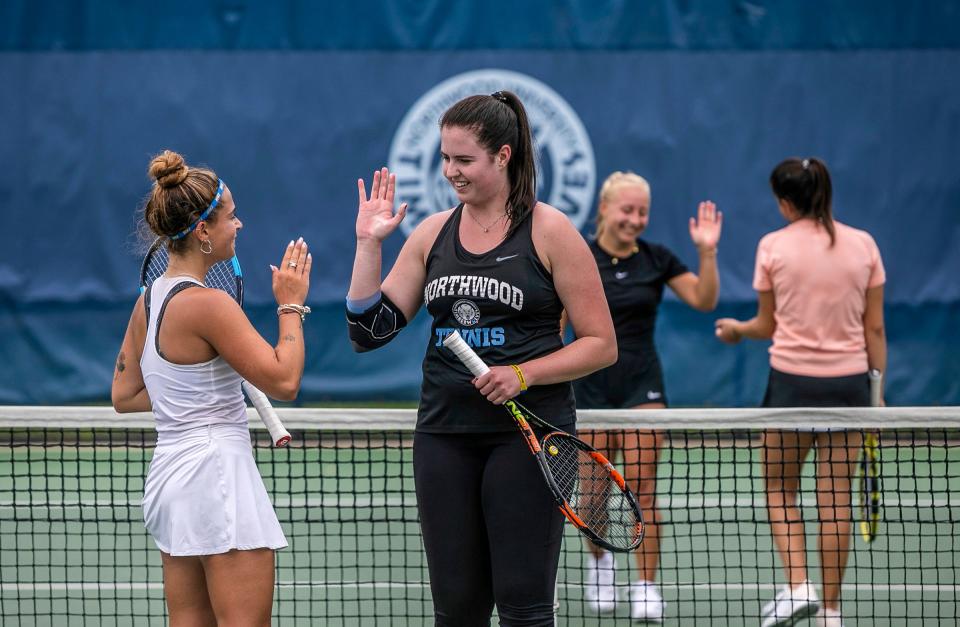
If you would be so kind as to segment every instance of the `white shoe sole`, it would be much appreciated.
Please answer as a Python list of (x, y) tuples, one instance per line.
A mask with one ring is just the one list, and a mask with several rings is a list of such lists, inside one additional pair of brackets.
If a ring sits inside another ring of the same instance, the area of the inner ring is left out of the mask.
[(593, 602), (588, 602), (588, 606), (591, 611), (596, 614), (608, 614), (613, 613), (616, 609), (616, 602), (607, 602), (603, 603)]
[(648, 623), (659, 624), (663, 623), (664, 619), (664, 615), (662, 610), (660, 614), (652, 615), (641, 615), (635, 614), (631, 611), (631, 620), (638, 623)]
[(803, 606), (789, 617), (785, 617), (769, 625), (768, 627), (790, 627), (800, 621), (815, 615), (819, 609), (819, 603), (811, 603)]

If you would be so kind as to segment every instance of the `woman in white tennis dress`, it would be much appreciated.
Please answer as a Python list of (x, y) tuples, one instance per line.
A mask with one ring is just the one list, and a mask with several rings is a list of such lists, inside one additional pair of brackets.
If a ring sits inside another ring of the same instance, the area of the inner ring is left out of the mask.
[(118, 412), (153, 410), (159, 439), (145, 484), (143, 506), (145, 524), (162, 554), (164, 585), (171, 625), (269, 625), (274, 585), (274, 550), (288, 546), (253, 458), (241, 382), (244, 377), (274, 399), (292, 400), (298, 392), (304, 364), (303, 317), (312, 260), (302, 239), (287, 246), (280, 267), (273, 269), (273, 291), (278, 303), (279, 343), (272, 347), (258, 334), (230, 294), (203, 286), (203, 279), (211, 265), (232, 258), (237, 232), (242, 229), (230, 189), (209, 169), (188, 167), (181, 156), (168, 150), (151, 161), (149, 173), (156, 181), (144, 209), (144, 220), (155, 236), (167, 238), (168, 269), (136, 303), (117, 360), (112, 390), (113, 404)]

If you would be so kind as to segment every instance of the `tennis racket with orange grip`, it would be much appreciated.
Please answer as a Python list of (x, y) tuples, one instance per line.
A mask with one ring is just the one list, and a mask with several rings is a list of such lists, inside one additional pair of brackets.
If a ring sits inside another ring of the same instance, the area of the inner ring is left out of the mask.
[[(642, 543), (644, 528), (641, 510), (634, 495), (626, 485), (622, 474), (598, 451), (578, 438), (554, 427), (515, 400), (507, 400), (503, 406), (523, 435), (561, 512), (579, 531), (597, 545), (612, 552), (632, 552)], [(473, 375), (479, 377), (490, 370), (455, 330), (443, 340), (443, 345), (454, 353)], [(548, 431), (540, 440), (531, 427), (532, 423)]]

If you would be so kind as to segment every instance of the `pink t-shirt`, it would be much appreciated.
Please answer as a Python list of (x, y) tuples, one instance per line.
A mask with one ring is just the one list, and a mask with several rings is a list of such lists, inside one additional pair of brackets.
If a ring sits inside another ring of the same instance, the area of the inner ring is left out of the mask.
[(866, 304), (866, 290), (885, 283), (885, 273), (877, 244), (867, 232), (855, 229), (835, 221), (836, 241), (831, 248), (829, 235), (820, 224), (810, 219), (801, 219), (763, 237), (758, 246), (753, 286), (756, 291), (774, 291), (776, 328), (770, 352), (773, 369), (796, 375), (822, 377), (843, 376), (867, 372), (868, 368), (863, 320)]

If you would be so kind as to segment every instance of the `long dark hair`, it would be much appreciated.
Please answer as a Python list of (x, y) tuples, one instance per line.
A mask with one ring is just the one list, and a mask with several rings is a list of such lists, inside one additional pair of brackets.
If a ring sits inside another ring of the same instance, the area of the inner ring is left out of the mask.
[(832, 214), (832, 184), (828, 169), (822, 160), (812, 157), (806, 159), (788, 158), (776, 166), (770, 176), (770, 183), (773, 193), (778, 199), (789, 201), (801, 217), (812, 218), (822, 224), (829, 235), (831, 246), (835, 243), (835, 230)]
[(475, 133), (478, 143), (492, 155), (497, 153), (504, 144), (510, 146), (511, 154), (507, 170), (510, 186), (506, 207), (507, 216), (510, 221), (509, 233), (514, 231), (531, 213), (536, 202), (536, 172), (532, 133), (524, 106), (514, 93), (507, 91), (498, 91), (491, 95), (476, 95), (467, 97), (457, 102), (444, 113), (439, 122), (440, 127), (457, 127), (469, 129)]

